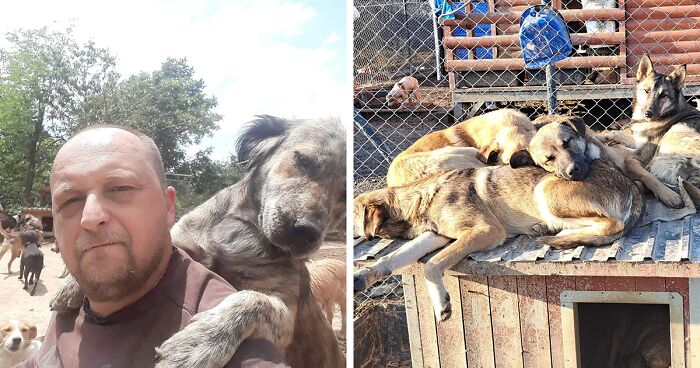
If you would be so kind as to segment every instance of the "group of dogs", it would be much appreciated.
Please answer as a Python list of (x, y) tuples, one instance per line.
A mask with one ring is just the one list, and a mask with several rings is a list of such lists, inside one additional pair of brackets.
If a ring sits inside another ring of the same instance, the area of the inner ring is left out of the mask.
[(355, 272), (354, 289), (360, 291), (443, 246), (448, 240), (455, 240), (425, 262), (424, 275), (436, 318), (443, 321), (451, 317), (450, 297), (442, 281), (443, 273), (471, 253), (491, 249), (500, 245), (508, 238), (520, 235), (535, 236), (537, 241), (561, 250), (581, 245), (598, 246), (609, 244), (628, 233), (644, 215), (645, 203), (641, 190), (648, 189), (666, 206), (677, 208), (684, 205), (681, 195), (672, 189), (682, 185), (696, 206), (700, 205), (700, 113), (688, 103), (682, 93), (685, 77), (685, 66), (678, 67), (668, 75), (656, 73), (649, 55), (644, 55), (636, 73), (632, 118), (623, 130), (593, 132), (580, 117), (558, 115), (542, 116), (532, 121), (518, 110), (502, 109), (475, 117), (446, 129), (426, 134), (394, 159), (388, 170), (386, 188), (359, 194), (354, 201), (354, 236), (413, 239), (394, 252)]
[(34, 284), (30, 293), (31, 297), (35, 294), (38, 283), (44, 264), (44, 257), (40, 247), (44, 239), (41, 221), (35, 217), (30, 215), (22, 215), (15, 218), (9, 215), (4, 212), (0, 211), (0, 237), (3, 241), (0, 245), (0, 260), (9, 250), (10, 258), (7, 267), (7, 273), (10, 274), (12, 264), (16, 258), (20, 258), (19, 276), (19, 280), (24, 280), (24, 290), (28, 289), (28, 285)]

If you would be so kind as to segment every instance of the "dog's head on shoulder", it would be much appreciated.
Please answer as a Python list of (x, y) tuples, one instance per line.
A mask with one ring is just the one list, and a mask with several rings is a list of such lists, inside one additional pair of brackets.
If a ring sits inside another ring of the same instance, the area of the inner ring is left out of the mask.
[(518, 151), (511, 159), (511, 167), (516, 167), (528, 165), (536, 165), (566, 180), (580, 180), (586, 177), (589, 171), (591, 162), (600, 157), (600, 149), (587, 139), (587, 125), (581, 117), (558, 115), (539, 116), (534, 123), (538, 129), (535, 135), (531, 140), (527, 151)]
[(686, 73), (686, 65), (677, 66), (668, 76), (655, 71), (652, 61), (648, 54), (644, 54), (641, 59), (636, 74), (636, 83), (634, 91), (634, 95), (632, 119), (642, 121), (650, 121), (662, 119), (673, 115), (679, 111), (685, 103), (682, 91), (684, 85)]
[(261, 116), (245, 125), (237, 143), (237, 158), (245, 163), (249, 172), (247, 188), (249, 200), (258, 208), (259, 217), (258, 225), (269, 242), (295, 256), (304, 256), (318, 249), (328, 229), (343, 219), (345, 204), (345, 176), (345, 135), (343, 125), (336, 119), (306, 120), (288, 120), (270, 116)]

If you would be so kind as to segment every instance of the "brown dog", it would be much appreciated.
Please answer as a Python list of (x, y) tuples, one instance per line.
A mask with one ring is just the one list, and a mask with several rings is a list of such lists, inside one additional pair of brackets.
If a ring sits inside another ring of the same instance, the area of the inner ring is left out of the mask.
[(19, 363), (32, 357), (40, 350), (42, 343), (35, 339), (37, 335), (37, 329), (36, 325), (30, 322), (22, 320), (12, 320), (0, 323), (0, 352), (0, 367), (12, 367)]
[(390, 108), (396, 108), (404, 106), (415, 106), (418, 102), (418, 95), (419, 83), (417, 79), (411, 76), (407, 76), (402, 78), (399, 82), (395, 83), (392, 89), (388, 93), (386, 97), (387, 103)]
[(342, 321), (340, 334), (345, 337), (346, 327), (346, 305), (345, 301), (346, 295), (346, 263), (342, 261), (331, 259), (320, 259), (322, 260), (311, 261), (307, 263), (311, 279), (311, 288), (315, 298), (330, 324), (332, 325), (333, 319), (333, 310), (337, 304), (340, 309)]
[(11, 266), (14, 260), (20, 256), (25, 246), (30, 243), (35, 243), (39, 244), (43, 239), (42, 231), (33, 230), (18, 232), (8, 232), (0, 227), (0, 233), (4, 238), (2, 245), (0, 247), (0, 259), (9, 249), (10, 253), (10, 258), (7, 269), (8, 274), (11, 273)]
[(537, 129), (525, 114), (513, 109), (501, 109), (468, 119), (449, 128), (427, 134), (419, 139), (394, 159), (389, 168), (387, 175), (387, 186), (397, 186), (410, 183), (424, 176), (447, 171), (453, 169), (460, 169), (485, 166), (485, 163), (494, 161), (508, 164), (512, 155), (518, 151), (526, 149)]
[(419, 180), (406, 186), (385, 188), (359, 195), (354, 201), (354, 231), (356, 236), (416, 239), (405, 244), (396, 252), (381, 258), (374, 264), (355, 273), (354, 282), (356, 291), (363, 289), (396, 270), (443, 246), (446, 239), (456, 240), (432, 257), (425, 265), (425, 276), (437, 319), (446, 320), (451, 314), (449, 296), (441, 279), (445, 270), (455, 265), (470, 253), (490, 249), (502, 244), (507, 238), (522, 234), (558, 234), (554, 236), (539, 237), (539, 241), (560, 249), (586, 245), (598, 246), (608, 244), (621, 237), (637, 224), (643, 213), (644, 203), (638, 188), (611, 163), (604, 160), (595, 160), (588, 176), (580, 181), (566, 181), (540, 168), (531, 166), (516, 169), (506, 166), (457, 170)]
[[(549, 115), (536, 118), (535, 125), (548, 123), (540, 128), (529, 144), (528, 150), (535, 164), (556, 175), (566, 180), (579, 180), (588, 175), (591, 162), (599, 158), (611, 161), (629, 177), (633, 180), (642, 182), (663, 203), (671, 208), (681, 207), (683, 203), (681, 197), (644, 168), (631, 151), (604, 145), (596, 138), (596, 134), (589, 128), (581, 118), (573, 116), (555, 115)], [(522, 163), (521, 151), (512, 162), (516, 167)]]

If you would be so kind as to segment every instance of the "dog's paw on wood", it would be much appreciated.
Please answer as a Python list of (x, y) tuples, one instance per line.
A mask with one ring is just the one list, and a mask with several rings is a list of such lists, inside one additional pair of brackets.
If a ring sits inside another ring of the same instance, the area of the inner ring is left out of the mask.
[(83, 304), (84, 294), (77, 282), (72, 276), (68, 276), (59, 290), (55, 293), (50, 302), (50, 308), (52, 311), (61, 312), (77, 309)]

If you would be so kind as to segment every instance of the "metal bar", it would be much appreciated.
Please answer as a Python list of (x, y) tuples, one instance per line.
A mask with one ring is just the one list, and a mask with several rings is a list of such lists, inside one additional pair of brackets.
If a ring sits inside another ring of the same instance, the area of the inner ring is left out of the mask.
[(367, 138), (370, 142), (378, 151), (385, 160), (389, 165), (391, 162), (390, 156), (381, 139), (378, 133), (364, 117), (354, 108), (354, 123)]

